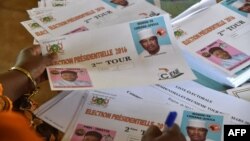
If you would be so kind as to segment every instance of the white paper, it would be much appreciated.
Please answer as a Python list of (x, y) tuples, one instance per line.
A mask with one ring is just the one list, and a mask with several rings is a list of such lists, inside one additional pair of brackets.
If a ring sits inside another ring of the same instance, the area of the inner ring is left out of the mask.
[[(155, 16), (162, 14), (166, 12), (144, 1), (138, 1), (137, 3), (127, 7), (121, 10), (116, 10), (109, 14), (102, 17), (100, 16), (98, 20), (95, 16), (89, 15), (87, 19), (89, 24), (87, 28), (83, 26), (81, 19), (74, 21), (70, 22), (55, 29), (52, 29), (56, 31), (48, 30), (48, 26), (38, 20), (38, 22), (31, 20), (20, 22), (31, 34), (38, 41), (46, 39), (50, 39), (54, 35), (55, 36), (66, 34), (72, 34), (77, 32), (81, 32), (90, 29), (100, 27), (116, 24), (126, 22), (133, 20), (145, 18)], [(81, 2), (75, 6), (64, 7), (58, 8), (34, 8), (27, 11), (32, 18), (35, 19), (44, 15), (51, 15), (49, 14), (54, 13), (53, 15), (58, 15), (55, 17), (57, 20), (59, 15), (61, 21), (75, 17), (79, 15), (79, 11), (88, 12), (82, 7), (86, 7), (90, 8), (93, 7), (93, 9), (99, 8), (103, 5), (107, 5), (103, 2), (99, 1), (92, 1), (92, 3), (85, 3)], [(95, 23), (89, 23), (90, 19), (96, 19)], [(70, 13), (72, 15), (62, 15), (61, 12)]]
[(172, 22), (177, 22), (183, 19), (183, 18), (185, 19), (187, 17), (196, 13), (204, 10), (215, 4), (216, 4), (216, 0), (201, 0), (201, 1), (195, 4), (186, 10), (181, 13), (176, 17), (172, 19)]
[(87, 96), (87, 94), (78, 95), (78, 93), (76, 92), (71, 92), (70, 94), (66, 96), (62, 99), (56, 103), (52, 105), (46, 105), (49, 106), (48, 109), (42, 109), (38, 110), (41, 112), (37, 113), (38, 111), (35, 112), (36, 116), (37, 116), (41, 119), (59, 130), (63, 132), (65, 132), (72, 120), (77, 114), (79, 108), (80, 108), (81, 103), (82, 101), (83, 103)]
[[(111, 7), (104, 5), (102, 1), (97, 0), (92, 1), (91, 3), (83, 1), (76, 5), (72, 5), (64, 8), (56, 9), (48, 13), (42, 14), (35, 16), (31, 17), (31, 20), (32, 19), (38, 23), (43, 27), (50, 33), (57, 36), (68, 34), (71, 32), (73, 32), (78, 29), (81, 30), (83, 27), (82, 31), (89, 29), (85, 26), (87, 22), (88, 24), (89, 22), (89, 18), (94, 18), (94, 16), (98, 16), (98, 15), (106, 12), (108, 13), (106, 14), (114, 12), (112, 11), (114, 10), (110, 11)], [(96, 22), (97, 17), (94, 19)], [(92, 22), (90, 25), (93, 24)]]
[(42, 27), (36, 22), (32, 20), (27, 20), (29, 21), (25, 21), (21, 22), (21, 23), (34, 38), (38, 41), (51, 38), (54, 36), (49, 33), (48, 32), (47, 30)]
[(44, 0), (44, 3), (45, 7), (52, 8), (57, 8), (66, 7), (72, 5), (79, 4), (77, 3), (84, 1), (88, 1), (86, 0)]
[(54, 8), (33, 8), (28, 10), (27, 11), (28, 15), (29, 13), (29, 17), (31, 17), (46, 13), (50, 12), (56, 9)]
[[(174, 31), (179, 44), (183, 51), (184, 56), (188, 63), (191, 68), (208, 77), (224, 85), (227, 85), (232, 87), (236, 87), (242, 84), (248, 80), (250, 76), (249, 63), (250, 63), (249, 56), (249, 50), (247, 46), (249, 41), (249, 20), (233, 11), (227, 8), (219, 3), (201, 12), (199, 12), (181, 21), (174, 24)], [(213, 47), (213, 45), (224, 49), (228, 51), (231, 56), (235, 56), (231, 58), (237, 58), (236, 56), (244, 56), (244, 61), (235, 61), (238, 59), (220, 59), (216, 57), (210, 53), (208, 53), (209, 49)], [(225, 60), (234, 60), (230, 67), (229, 62)], [(214, 17), (209, 20), (207, 22), (207, 17)]]
[(64, 91), (62, 92), (46, 102), (33, 111), (34, 114), (38, 116), (46, 111), (51, 107), (52, 107), (57, 103), (62, 100), (62, 99), (68, 95), (69, 92), (70, 94), (70, 91)]
[[(248, 44), (250, 35), (249, 20), (242, 16), (226, 8), (220, 4), (216, 4), (208, 9), (195, 15), (184, 21), (180, 23), (174, 25), (174, 29), (178, 42), (183, 49), (188, 51), (191, 56), (195, 56), (199, 59), (202, 60), (207, 67), (215, 67), (223, 71), (229, 75), (229, 76), (233, 76), (236, 72), (242, 71), (241, 70), (246, 67), (250, 64), (250, 51), (248, 48)], [(209, 51), (215, 47), (222, 49), (231, 55), (231, 58), (222, 58), (217, 57)], [(206, 22), (207, 17), (211, 17), (212, 16), (214, 17)]]
[(88, 98), (74, 125), (69, 128), (65, 134), (63, 140), (79, 141), (84, 138), (84, 134), (90, 131), (97, 131), (102, 134), (103, 137), (102, 140), (109, 138), (115, 141), (126, 141), (131, 140), (136, 141), (140, 141), (141, 137), (148, 127), (148, 126), (152, 124), (156, 125), (162, 129), (164, 126), (164, 122), (166, 119), (167, 114), (171, 111), (176, 111), (178, 116), (175, 121), (180, 126), (182, 131), (185, 136), (186, 134), (186, 127), (188, 119), (195, 118), (207, 121), (207, 126), (214, 124), (221, 128), (216, 133), (212, 133), (211, 129), (208, 128), (208, 136), (206, 137), (216, 140), (223, 140), (222, 137), (223, 124), (228, 123), (227, 115), (215, 115), (207, 113), (191, 111), (187, 111), (182, 109), (178, 106), (172, 107), (168, 105), (162, 105), (148, 101), (142, 101), (134, 100), (130, 99), (129, 101), (120, 100), (121, 97), (126, 98), (126, 97), (119, 95), (119, 96), (103, 94), (93, 92), (89, 92), (91, 93)]
[[(250, 107), (250, 103), (244, 100), (240, 99), (234, 97), (205, 87), (199, 84), (192, 81), (188, 81), (184, 82), (179, 82), (175, 84), (161, 85), (155, 85), (154, 87), (158, 89), (164, 93), (166, 96), (166, 94), (170, 96), (176, 101), (178, 101), (178, 105), (182, 105), (185, 107), (193, 107), (194, 109), (198, 108), (197, 109), (210, 112), (219, 113), (226, 113), (232, 116), (232, 122), (236, 124), (249, 124), (250, 122), (250, 114), (247, 109), (250, 109), (247, 107)], [(173, 103), (175, 103), (174, 100)]]
[[(156, 13), (154, 14), (163, 13), (167, 13), (154, 6), (143, 0), (132, 0), (129, 5), (124, 8), (120, 9), (117, 8), (117, 5), (115, 5), (108, 0), (100, 1), (102, 0), (92, 0), (91, 3), (86, 1), (81, 2), (76, 5), (69, 6), (64, 8), (56, 9), (48, 13), (37, 16), (30, 17), (35, 21), (43, 27), (50, 33), (57, 36), (68, 34), (80, 31), (83, 31), (99, 27), (103, 27), (108, 21), (112, 26), (112, 22), (115, 18), (116, 22), (120, 18), (119, 23), (123, 22), (127, 22), (131, 20), (134, 20), (151, 16), (148, 11)], [(122, 14), (116, 14), (125, 10), (127, 12)], [(128, 13), (131, 12), (131, 14)]]
[(182, 81), (184, 82), (179, 82), (166, 84), (162, 85), (158, 84), (145, 87), (139, 87), (129, 88), (117, 89), (101, 90), (103, 93), (118, 94), (126, 95), (130, 98), (137, 100), (150, 100), (163, 105), (167, 104), (170, 105), (174, 105), (183, 107), (187, 109), (194, 110), (200, 110), (205, 112), (220, 113), (226, 113), (232, 116), (232, 124), (250, 124), (250, 113), (247, 111), (250, 107), (250, 103), (246, 101), (224, 93), (216, 91), (212, 89), (203, 86), (193, 81)]
[[(55, 51), (59, 54), (59, 59), (54, 65), (47, 68), (49, 78), (51, 87), (52, 90), (87, 89), (110, 88), (143, 85), (168, 82), (180, 80), (190, 80), (195, 78), (191, 70), (186, 64), (179, 52), (179, 49), (174, 46), (171, 39), (173, 35), (172, 34), (170, 23), (168, 14), (164, 16), (159, 16), (117, 25), (111, 26), (104, 28), (100, 28), (97, 30), (92, 30), (61, 37), (40, 42), (43, 54), (51, 53)], [(157, 35), (158, 42), (160, 47), (156, 54), (151, 55), (140, 46), (138, 32), (145, 28), (147, 29), (152, 29), (155, 35), (159, 31), (163, 32), (163, 34)], [(62, 80), (60, 73), (68, 69), (78, 73), (79, 84), (67, 83), (70, 81), (63, 83), (56, 83)]]

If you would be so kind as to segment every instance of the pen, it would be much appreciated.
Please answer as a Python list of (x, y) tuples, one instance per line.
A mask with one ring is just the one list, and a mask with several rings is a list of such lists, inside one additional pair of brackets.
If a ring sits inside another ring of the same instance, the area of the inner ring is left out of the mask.
[(177, 112), (173, 111), (169, 112), (169, 113), (165, 122), (165, 125), (170, 128), (171, 127), (172, 127), (174, 123), (177, 116)]

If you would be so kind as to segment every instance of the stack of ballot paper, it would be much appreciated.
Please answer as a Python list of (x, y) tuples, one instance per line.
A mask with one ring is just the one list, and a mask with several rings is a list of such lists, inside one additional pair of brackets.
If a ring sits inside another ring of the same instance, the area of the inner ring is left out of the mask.
[(59, 7), (54, 7), (50, 6), (51, 1), (45, 1), (46, 7), (32, 8), (34, 9), (27, 10), (31, 19), (31, 20), (21, 22), (24, 27), (30, 32), (37, 41), (50, 38), (54, 36), (55, 37), (67, 34), (70, 34), (91, 29), (108, 25), (112, 25), (118, 23), (127, 22), (131, 20), (141, 19), (143, 18), (150, 17), (166, 13), (162, 10), (158, 8), (143, 0), (134, 0), (127, 6), (121, 9), (119, 9), (113, 4), (107, 1), (96, 0), (92, 0), (91, 3), (86, 0), (76, 0), (71, 2), (67, 6)]
[(236, 87), (242, 84), (247, 81), (250, 77), (250, 49), (249, 51), (250, 23), (248, 19), (237, 12), (226, 7), (224, 3), (219, 3), (193, 15), (173, 23), (174, 33), (176, 38), (179, 45), (182, 49), (184, 53), (185, 58), (189, 63), (190, 67), (202, 74), (216, 81), (221, 83), (232, 87)]
[[(163, 83), (174, 81), (194, 78), (192, 72), (186, 64), (177, 47), (173, 43), (171, 39), (172, 33), (170, 26), (166, 24), (170, 22), (167, 15), (161, 15), (136, 21), (110, 26), (96, 30), (92, 29), (92, 30), (44, 40), (40, 42), (41, 47), (44, 54), (50, 53), (54, 46), (57, 46), (62, 49), (59, 54), (59, 59), (54, 65), (47, 68), (49, 78), (52, 89), (57, 90), (82, 89), (88, 89), (111, 88), (125, 86), (148, 85), (148, 84)], [(157, 53), (152, 54), (142, 48), (139, 40), (150, 37), (148, 36), (158, 38), (159, 48)], [(79, 83), (66, 83), (61, 76), (64, 71), (74, 71), (78, 73)], [(163, 35), (156, 35), (158, 31), (160, 32), (164, 31)], [(110, 35), (106, 36), (108, 32)]]
[[(39, 43), (42, 49), (43, 55), (54, 52), (58, 53), (59, 59), (54, 65), (47, 68), (50, 84), (52, 90), (68, 90), (91, 89), (109, 88), (146, 85), (150, 84), (161, 83), (184, 80), (193, 80), (195, 77), (179, 51), (179, 49), (175, 44), (175, 40), (171, 25), (169, 14), (158, 8), (143, 0), (130, 1), (129, 5), (121, 9), (109, 1), (92, 0), (91, 3), (84, 1), (61, 8), (53, 9), (49, 8), (36, 15), (38, 9), (30, 10), (32, 21), (21, 22), (31, 33)], [(37, 30), (31, 30), (31, 22), (35, 22), (38, 26)], [(69, 75), (75, 78), (65, 78)]]
[[(145, 87), (140, 87), (117, 89), (110, 89), (83, 91), (65, 91), (55, 97), (37, 109), (34, 113), (41, 119), (65, 133), (63, 140), (79, 141), (83, 139), (86, 132), (91, 131), (96, 131), (102, 134), (103, 137), (110, 135), (114, 141), (127, 141), (127, 139), (139, 140), (149, 125), (153, 124), (163, 128), (167, 116), (169, 112), (177, 112), (177, 118), (175, 123), (179, 125), (183, 134), (187, 136), (186, 127), (190, 119), (198, 119), (204, 122), (204, 126), (208, 129), (208, 138), (219, 141), (223, 139), (224, 124), (250, 124), (250, 116), (247, 111), (250, 107), (250, 103), (244, 100), (238, 99), (232, 96), (212, 90), (192, 81), (185, 81), (176, 83), (162, 85), (158, 84)], [(210, 125), (216, 125), (217, 129), (213, 129)], [(221, 99), (225, 99), (222, 103)], [(230, 103), (238, 103), (233, 105)]]

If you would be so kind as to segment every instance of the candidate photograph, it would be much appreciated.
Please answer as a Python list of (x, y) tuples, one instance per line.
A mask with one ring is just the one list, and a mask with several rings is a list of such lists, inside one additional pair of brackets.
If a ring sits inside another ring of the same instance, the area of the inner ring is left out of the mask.
[(227, 44), (220, 40), (219, 40), (215, 42), (197, 52), (199, 54), (205, 58), (218, 65), (228, 70), (232, 70), (240, 65), (244, 63), (250, 59), (249, 55), (248, 55), (241, 51)]
[[(51, 69), (53, 70), (50, 70), (51, 77), (52, 79), (53, 87), (57, 88), (59, 87), (63, 88), (72, 87), (90, 87), (92, 86), (91, 82), (88, 77), (87, 73), (84, 73), (84, 70), (80, 71), (82, 70), (67, 69), (59, 70)], [(58, 73), (55, 73), (56, 72)]]

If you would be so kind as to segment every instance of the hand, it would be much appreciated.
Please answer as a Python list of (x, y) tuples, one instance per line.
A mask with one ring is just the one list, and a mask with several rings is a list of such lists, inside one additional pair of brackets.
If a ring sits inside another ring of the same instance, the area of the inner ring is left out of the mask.
[(40, 82), (45, 79), (43, 73), (45, 70), (46, 66), (50, 65), (55, 61), (56, 61), (58, 57), (57, 54), (48, 54), (44, 56), (41, 55), (41, 50), (40, 46), (32, 46), (34, 47), (25, 48), (19, 53), (15, 66), (17, 66), (27, 70), (28, 71), (29, 71), (33, 79), (34, 79), (38, 82)]
[(183, 134), (182, 134), (178, 125), (174, 124), (173, 127), (169, 128), (166, 128), (162, 131), (156, 126), (153, 125), (149, 127), (143, 136), (141, 141), (186, 141), (186, 140)]

